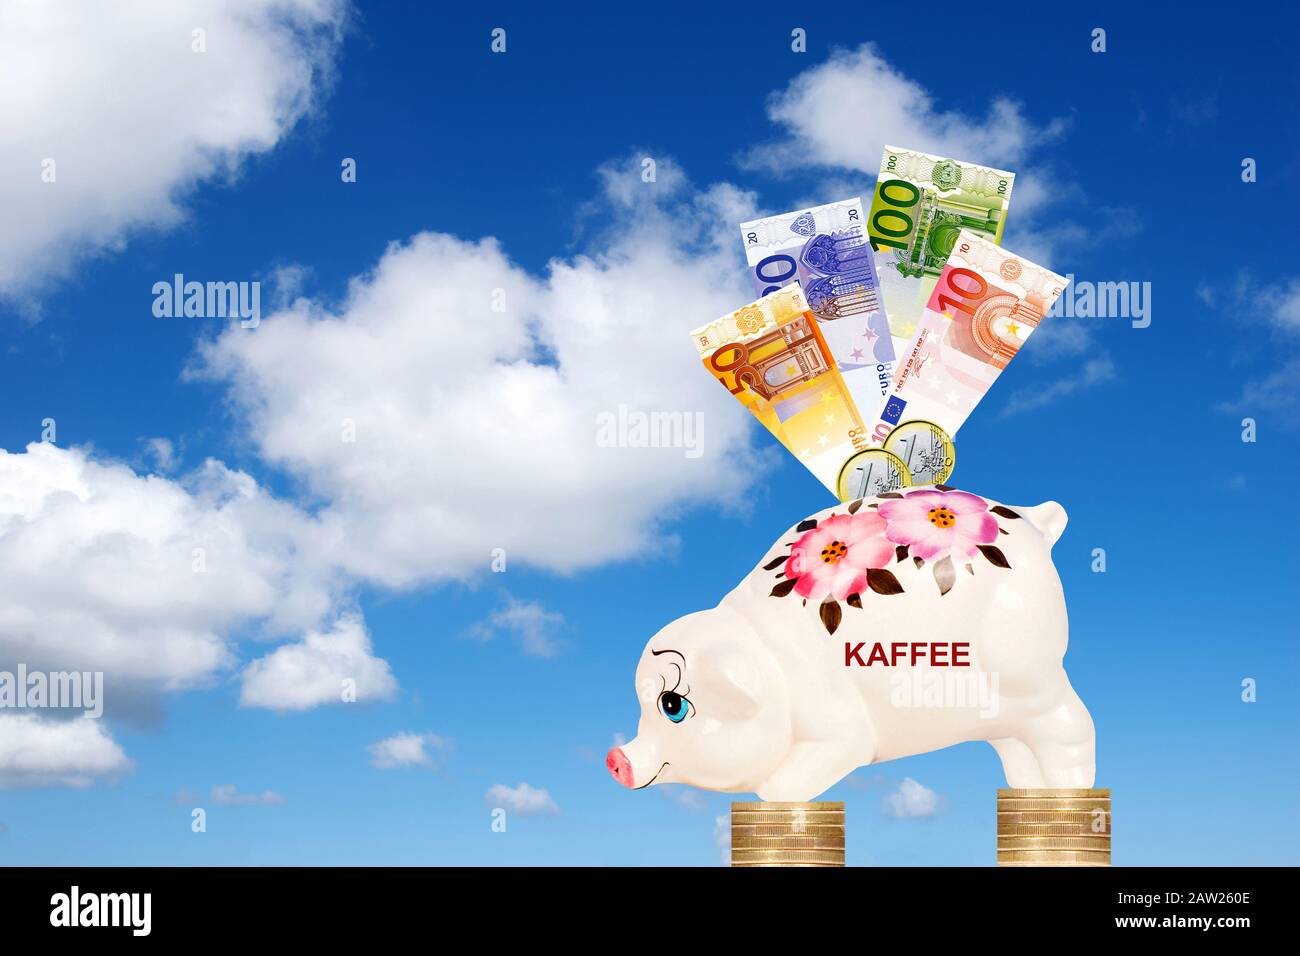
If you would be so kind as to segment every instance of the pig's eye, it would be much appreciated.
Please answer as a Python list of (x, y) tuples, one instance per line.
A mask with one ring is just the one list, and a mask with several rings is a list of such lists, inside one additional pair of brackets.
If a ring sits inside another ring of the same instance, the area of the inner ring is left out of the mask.
[(659, 709), (671, 722), (680, 723), (687, 715), (690, 705), (688, 699), (673, 691), (664, 691), (659, 698)]

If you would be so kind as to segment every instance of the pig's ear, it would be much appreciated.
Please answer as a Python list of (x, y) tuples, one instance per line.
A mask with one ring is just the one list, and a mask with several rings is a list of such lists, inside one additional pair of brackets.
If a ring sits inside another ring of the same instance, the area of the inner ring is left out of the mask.
[(760, 708), (763, 692), (762, 674), (751, 649), (735, 644), (722, 644), (710, 648), (699, 660), (698, 680), (700, 704), (710, 715), (725, 719), (745, 720), (753, 717)]

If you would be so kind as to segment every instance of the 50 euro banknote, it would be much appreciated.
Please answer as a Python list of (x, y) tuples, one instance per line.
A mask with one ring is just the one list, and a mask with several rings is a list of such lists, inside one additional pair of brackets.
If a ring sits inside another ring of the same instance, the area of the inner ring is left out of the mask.
[(762, 422), (774, 436), (834, 494), (842, 465), (855, 451), (866, 446), (864, 423), (799, 285), (792, 284), (767, 295), (690, 333), (706, 369)]
[(874, 408), (886, 392), (895, 370), (895, 353), (877, 276), (874, 254), (866, 238), (863, 206), (860, 197), (844, 200), (742, 223), (740, 228), (750, 273), (757, 295), (764, 296), (797, 281), (858, 408)]
[(905, 360), (904, 350), (916, 331), (918, 321), (961, 229), (975, 232), (1000, 245), (1015, 178), (1012, 172), (897, 147), (885, 146), (867, 226), (898, 361)]
[(921, 317), (889, 393), (871, 424), (870, 445), (882, 445), (907, 463), (917, 484), (925, 480), (951, 450), (952, 438), (1055, 303), (1069, 280), (1002, 248), (977, 231), (961, 230)]

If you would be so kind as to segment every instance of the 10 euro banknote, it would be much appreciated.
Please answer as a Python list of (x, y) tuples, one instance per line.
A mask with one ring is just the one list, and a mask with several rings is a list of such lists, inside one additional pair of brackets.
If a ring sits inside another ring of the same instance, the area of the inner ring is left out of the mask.
[(857, 197), (743, 223), (739, 226), (756, 295), (764, 296), (797, 281), (855, 402), (863, 409), (873, 409), (887, 390), (895, 370), (895, 353), (877, 276), (873, 252), (867, 240), (861, 199)]
[(915, 334), (918, 321), (961, 230), (973, 231), (995, 244), (1000, 244), (1015, 177), (1012, 172), (886, 145), (869, 214), (867, 229), (898, 359), (904, 361), (904, 349)]
[(870, 443), (891, 450), (908, 465), (916, 484), (942, 471), (943, 459), (951, 456), (952, 438), (1059, 298), (1069, 280), (998, 246), (978, 231), (961, 230), (931, 293), (889, 393), (871, 424)]

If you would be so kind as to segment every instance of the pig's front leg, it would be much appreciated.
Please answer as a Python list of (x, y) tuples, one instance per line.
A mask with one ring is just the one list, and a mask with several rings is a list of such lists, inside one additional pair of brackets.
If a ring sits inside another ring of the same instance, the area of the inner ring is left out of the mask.
[(802, 741), (794, 744), (785, 760), (755, 791), (763, 801), (807, 802), (824, 792), (848, 774), (871, 759), (861, 760), (860, 749), (849, 744), (827, 741)]

